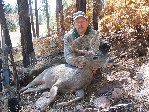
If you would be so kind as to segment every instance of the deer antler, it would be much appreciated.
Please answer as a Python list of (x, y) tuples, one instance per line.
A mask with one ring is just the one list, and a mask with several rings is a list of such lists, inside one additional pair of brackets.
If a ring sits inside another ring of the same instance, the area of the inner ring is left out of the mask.
[[(80, 39), (84, 37), (85, 36), (81, 36), (79, 37), (72, 42), (72, 50), (78, 53), (87, 54), (88, 55), (93, 53), (90, 51), (84, 50), (80, 50), (76, 48), (76, 43), (79, 42)], [(90, 42), (90, 46), (92, 50), (96, 50), (93, 48), (93, 43), (97, 37), (98, 36), (98, 32), (95, 36), (95, 37), (92, 38)]]
[(99, 34), (99, 32), (97, 32), (97, 34), (92, 38), (90, 42), (90, 46), (93, 51), (97, 51), (96, 50), (93, 46), (95, 41), (97, 38)]
[(80, 50), (76, 48), (76, 44), (80, 39), (84, 37), (84, 36), (85, 35), (81, 36), (76, 39), (72, 42), (72, 50), (78, 53), (86, 54), (90, 54), (90, 52), (86, 50)]

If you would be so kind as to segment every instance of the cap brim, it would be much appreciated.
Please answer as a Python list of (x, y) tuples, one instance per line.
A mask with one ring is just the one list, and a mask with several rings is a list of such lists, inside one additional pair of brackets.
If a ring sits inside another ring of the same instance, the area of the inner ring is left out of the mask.
[(78, 15), (80, 16), (76, 16), (73, 20), (77, 19), (79, 17), (83, 17), (87, 19), (87, 17), (82, 15)]

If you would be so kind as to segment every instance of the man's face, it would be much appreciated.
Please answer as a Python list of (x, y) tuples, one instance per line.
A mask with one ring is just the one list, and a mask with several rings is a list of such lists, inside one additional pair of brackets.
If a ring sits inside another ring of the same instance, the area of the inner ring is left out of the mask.
[(75, 19), (74, 22), (74, 26), (79, 34), (80, 35), (84, 35), (84, 33), (85, 33), (89, 23), (87, 19), (83, 17), (79, 17)]

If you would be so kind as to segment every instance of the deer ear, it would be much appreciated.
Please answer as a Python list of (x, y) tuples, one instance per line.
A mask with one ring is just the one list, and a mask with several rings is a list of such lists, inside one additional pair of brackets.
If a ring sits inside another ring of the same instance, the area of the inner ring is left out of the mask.
[(99, 47), (99, 52), (100, 50), (103, 54), (107, 54), (107, 53), (110, 49), (111, 45), (110, 47), (110, 44), (106, 43), (101, 43)]

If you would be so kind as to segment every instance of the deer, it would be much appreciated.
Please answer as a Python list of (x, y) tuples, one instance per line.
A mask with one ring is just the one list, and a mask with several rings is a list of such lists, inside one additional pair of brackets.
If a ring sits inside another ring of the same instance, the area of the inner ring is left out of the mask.
[(97, 67), (99, 68), (104, 67), (110, 65), (114, 62), (110, 57), (106, 55), (101, 53), (101, 52), (94, 49), (92, 45), (94, 43), (93, 42), (97, 36), (96, 36), (92, 38), (90, 43), (91, 49), (90, 51), (77, 49), (76, 47), (76, 43), (83, 37), (81, 36), (80, 36), (72, 42), (72, 49), (76, 52), (82, 53), (85, 54), (85, 61), (86, 63), (84, 67), (82, 68), (75, 67), (68, 64), (64, 64), (56, 65), (46, 69), (40, 74), (31, 82), (25, 87), (20, 90), (21, 93), (24, 94), (32, 92), (37, 92), (46, 89), (50, 89), (48, 93), (46, 94), (46, 98), (49, 99), (43, 102), (45, 103), (39, 103), (41, 99), (39, 98), (35, 104), (37, 110), (44, 111), (47, 107), (49, 105), (54, 102), (58, 93), (74, 92), (75, 93), (77, 97), (72, 100), (66, 102), (62, 102), (56, 105), (67, 105), (73, 102), (75, 102), (82, 99), (84, 97), (85, 93), (84, 94), (84, 89), (90, 84), (94, 77), (94, 75), (91, 69), (91, 67)]

